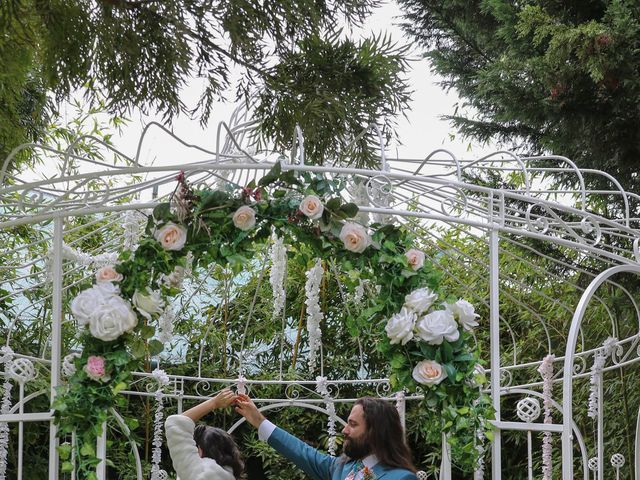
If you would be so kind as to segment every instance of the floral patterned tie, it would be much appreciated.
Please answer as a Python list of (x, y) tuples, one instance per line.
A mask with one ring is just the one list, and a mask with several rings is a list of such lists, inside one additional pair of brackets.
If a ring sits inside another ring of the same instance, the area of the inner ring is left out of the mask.
[(364, 468), (364, 464), (359, 460), (355, 462), (351, 470), (345, 479), (346, 480), (354, 480), (356, 479), (356, 475)]

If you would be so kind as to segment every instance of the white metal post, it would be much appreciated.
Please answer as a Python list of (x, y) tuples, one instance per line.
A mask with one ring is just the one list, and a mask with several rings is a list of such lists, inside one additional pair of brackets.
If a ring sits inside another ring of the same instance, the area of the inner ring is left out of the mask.
[[(62, 313), (62, 295), (63, 279), (62, 258), (64, 217), (54, 219), (53, 251), (52, 274), (53, 281), (52, 288), (52, 314), (51, 337), (51, 403), (55, 399), (56, 389), (60, 382)], [(56, 480), (58, 477), (59, 465), (57, 429), (52, 418), (50, 425), (49, 448), (49, 480)]]
[(96, 468), (96, 472), (98, 480), (106, 480), (106, 453), (107, 443), (106, 439), (107, 435), (107, 425), (105, 421), (102, 425), (102, 433), (97, 439), (96, 449), (96, 453), (97, 457), (101, 460)]
[[(23, 460), (24, 438), (24, 424), (21, 420), (18, 423), (18, 459), (17, 480), (22, 480), (23, 476)], [(21, 416), (24, 412), (24, 381), (20, 380), (18, 381), (19, 387), (19, 413)]]
[(439, 480), (451, 480), (452, 472), (451, 465), (451, 461), (448, 442), (445, 434), (442, 434), (442, 453), (440, 469), (440, 473)]
[[(501, 419), (500, 404), (500, 335), (499, 312), (499, 238), (498, 231), (492, 228), (489, 235), (490, 271), (490, 339), (491, 361), (491, 391), (492, 401), (495, 412), (495, 419), (498, 423)], [(501, 432), (498, 428), (494, 433), (494, 438), (492, 444), (492, 480), (501, 480)]]
[(603, 372), (601, 371), (596, 374), (599, 376), (598, 381), (598, 396), (597, 403), (598, 401), (597, 432), (597, 438), (598, 478), (600, 479), (604, 479), (604, 445), (603, 428), (604, 418), (603, 398), (604, 400), (603, 391)]
[(527, 430), (528, 462), (528, 480), (533, 480), (533, 476), (532, 455), (532, 434), (531, 430)]

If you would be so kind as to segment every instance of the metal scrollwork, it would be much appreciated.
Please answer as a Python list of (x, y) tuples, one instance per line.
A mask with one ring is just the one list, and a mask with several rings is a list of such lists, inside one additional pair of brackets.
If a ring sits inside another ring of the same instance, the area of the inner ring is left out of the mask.
[(501, 386), (507, 387), (512, 385), (513, 380), (513, 375), (510, 370), (502, 369), (500, 371), (500, 382)]
[(587, 369), (587, 359), (581, 356), (576, 356), (574, 360), (573, 367), (573, 373), (574, 375), (578, 375), (584, 373)]
[(393, 186), (391, 181), (386, 175), (378, 175), (371, 177), (367, 182), (366, 187), (367, 196), (372, 205), (381, 208), (385, 208), (389, 206), (390, 202), (390, 198), (393, 192)]
[(376, 385), (376, 394), (380, 397), (384, 397), (388, 396), (391, 391), (391, 384), (387, 381), (383, 381), (385, 382), (381, 382)]
[(197, 394), (201, 396), (208, 396), (214, 391), (212, 387), (213, 386), (212, 382), (204, 380), (198, 381), (195, 385), (194, 389)]

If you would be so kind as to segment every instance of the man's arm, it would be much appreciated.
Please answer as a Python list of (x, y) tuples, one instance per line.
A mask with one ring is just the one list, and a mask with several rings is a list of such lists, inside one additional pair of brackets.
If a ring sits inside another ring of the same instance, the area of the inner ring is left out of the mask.
[(271, 424), (257, 408), (250, 398), (244, 395), (238, 395), (236, 402), (236, 411), (246, 418), (247, 422), (259, 430), (262, 436), (266, 432), (267, 439), (260, 438), (267, 441), (269, 445), (316, 480), (330, 480), (335, 460), (333, 457), (323, 454), (287, 432)]

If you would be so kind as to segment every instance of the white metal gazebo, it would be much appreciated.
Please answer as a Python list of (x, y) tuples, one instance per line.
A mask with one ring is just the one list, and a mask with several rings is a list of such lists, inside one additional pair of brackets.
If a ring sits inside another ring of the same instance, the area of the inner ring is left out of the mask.
[[(496, 412), (495, 431), (484, 479), (537, 477), (540, 453), (538, 435), (548, 431), (547, 438), (554, 441), (551, 459), (564, 479), (640, 478), (640, 404), (625, 405), (634, 420), (635, 443), (631, 453), (624, 445), (628, 433), (607, 427), (620, 406), (607, 407), (609, 382), (621, 375), (631, 375), (640, 357), (640, 314), (637, 291), (632, 289), (640, 272), (640, 220), (632, 215), (640, 196), (624, 191), (618, 182), (604, 172), (580, 169), (567, 157), (521, 157), (504, 150), (475, 160), (457, 158), (446, 150), (436, 150), (424, 159), (387, 159), (382, 151), (379, 170), (305, 165), (302, 133), (298, 131), (296, 148), (282, 168), (344, 178), (351, 184), (350, 196), (367, 218), (406, 223), (433, 252), (433, 264), (443, 272), (444, 280), (466, 292), (470, 300), (487, 310), (478, 343), (488, 341), (489, 390)], [(7, 334), (2, 362), (5, 397), (0, 416), (1, 434), (15, 453), (18, 479), (22, 480), (24, 428), (32, 422), (49, 423), (49, 479), (61, 478), (56, 432), (50, 409), (33, 409), (34, 400), (55, 395), (55, 388), (64, 381), (65, 360), (62, 337), (65, 326), (74, 322), (65, 307), (65, 293), (98, 266), (113, 260), (121, 248), (134, 246), (145, 214), (172, 191), (175, 176), (182, 170), (192, 183), (242, 186), (264, 174), (280, 156), (249, 151), (248, 139), (253, 125), (239, 114), (219, 127), (215, 152), (182, 143), (195, 160), (166, 166), (145, 166), (138, 163), (142, 146), (150, 129), (165, 131), (168, 141), (182, 142), (158, 124), (150, 124), (143, 134), (136, 155), (129, 157), (94, 138), (78, 138), (76, 145), (86, 141), (105, 152), (102, 161), (89, 158), (73, 145), (65, 151), (24, 144), (58, 167), (55, 175), (38, 179), (33, 172), (8, 172), (9, 157), (0, 171), (0, 227), (4, 264), (0, 266), (0, 321)], [(226, 384), (251, 390), (264, 410), (295, 405), (317, 411), (337, 421), (332, 405), (356, 400), (339, 394), (342, 386), (375, 388), (380, 396), (395, 402), (402, 415), (407, 402), (420, 398), (391, 390), (386, 378), (332, 379), (331, 371), (321, 372), (327, 379), (323, 386), (312, 376), (302, 381), (284, 380), (281, 363), (279, 377), (257, 381), (241, 369), (229, 378), (171, 375), (163, 396), (181, 403), (205, 397)], [(528, 472), (503, 474), (503, 446), (510, 435), (522, 435), (529, 439)], [(46, 345), (37, 355), (23, 353), (13, 342), (12, 331), (44, 318)], [(139, 371), (134, 387), (122, 395), (154, 397), (154, 376)], [(105, 239), (86, 252), (81, 247), (87, 240), (69, 220), (82, 218), (84, 228), (95, 222), (95, 235)], [(181, 308), (188, 309), (203, 291), (208, 276), (203, 272), (182, 299)], [(526, 330), (536, 328), (541, 332), (539, 345), (523, 345), (518, 341)], [(287, 385), (283, 398), (261, 397), (262, 386)], [(447, 233), (462, 237), (479, 252), (475, 257), (460, 249)], [(595, 175), (608, 180), (610, 189), (590, 190), (585, 187)], [(105, 433), (96, 441), (101, 458), (109, 458)], [(551, 365), (552, 371), (547, 390), (537, 368)], [(446, 448), (440, 478), (452, 478)], [(136, 444), (132, 442), (138, 479), (144, 478)], [(8, 241), (22, 229), (32, 236), (20, 242)], [(544, 287), (550, 283), (563, 286), (555, 297)], [(589, 403), (574, 392), (591, 390)], [(548, 409), (545, 422), (540, 414), (540, 398)], [(527, 267), (527, 277), (519, 277), (517, 266)], [(104, 462), (98, 469), (99, 478), (106, 478)], [(589, 418), (589, 432), (583, 431), (585, 413)], [(590, 209), (595, 204), (603, 206), (597, 214)], [(620, 448), (611, 450), (618, 436)]]

